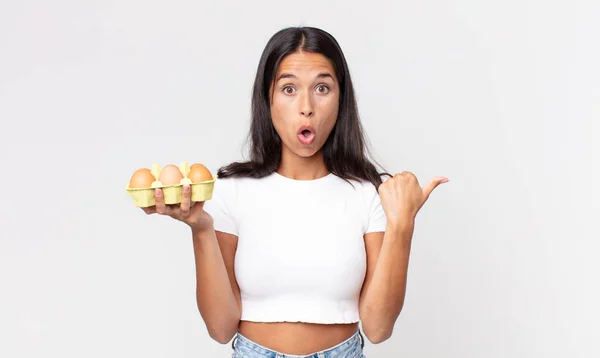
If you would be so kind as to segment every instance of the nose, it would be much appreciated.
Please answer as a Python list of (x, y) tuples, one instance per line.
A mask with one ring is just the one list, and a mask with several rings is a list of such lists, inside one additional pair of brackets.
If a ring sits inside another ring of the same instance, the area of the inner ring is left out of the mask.
[(305, 94), (301, 96), (300, 103), (300, 113), (302, 116), (311, 117), (314, 113), (314, 107), (311, 95), (309, 94)]
[(301, 110), (301, 115), (308, 117), (312, 116), (313, 115), (313, 111), (307, 110), (303, 110), (302, 112)]

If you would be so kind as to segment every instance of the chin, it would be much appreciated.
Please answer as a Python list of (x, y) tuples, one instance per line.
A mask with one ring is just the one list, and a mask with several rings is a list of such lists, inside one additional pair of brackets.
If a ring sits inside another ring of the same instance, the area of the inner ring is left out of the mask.
[(309, 146), (297, 145), (295, 142), (292, 146), (284, 144), (284, 146), (287, 152), (301, 158), (310, 158), (314, 156), (319, 153), (322, 148), (317, 145), (313, 145)]
[(314, 156), (319, 153), (319, 150), (309, 149), (303, 149), (305, 150), (300, 150), (295, 152), (296, 155), (303, 158), (310, 158)]

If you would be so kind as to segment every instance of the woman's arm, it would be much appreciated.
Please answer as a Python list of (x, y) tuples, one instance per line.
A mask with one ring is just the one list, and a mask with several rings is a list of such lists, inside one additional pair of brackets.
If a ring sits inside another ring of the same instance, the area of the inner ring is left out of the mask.
[(373, 343), (380, 343), (391, 337), (395, 323), (403, 307), (406, 290), (407, 275), (411, 242), (414, 224), (410, 223), (401, 227), (388, 225), (384, 233), (378, 232), (365, 234), (365, 242), (367, 254), (367, 273), (361, 294), (359, 307), (363, 330), (368, 339)]
[(229, 234), (217, 232), (212, 227), (202, 232), (192, 232), (197, 282), (197, 302), (199, 310), (211, 338), (222, 344), (229, 342), (236, 334), (241, 315), (241, 306), (239, 289), (233, 273), (233, 264), (237, 242), (237, 236)]
[(440, 184), (448, 182), (448, 177), (436, 177), (422, 188), (413, 173), (406, 171), (392, 177), (380, 185), (378, 192), (381, 200), (381, 204), (386, 216), (386, 227), (384, 233), (369, 233), (365, 235), (368, 265), (367, 274), (360, 300), (360, 312), (364, 330), (370, 341), (377, 344), (386, 340), (391, 336), (396, 321), (404, 304), (409, 258), (416, 215), (428, 199), (432, 191)]

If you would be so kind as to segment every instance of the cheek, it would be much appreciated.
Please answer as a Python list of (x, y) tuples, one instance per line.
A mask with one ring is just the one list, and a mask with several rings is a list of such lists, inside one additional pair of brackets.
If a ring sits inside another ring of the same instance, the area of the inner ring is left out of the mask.
[(284, 120), (288, 116), (292, 106), (289, 100), (282, 96), (275, 95), (270, 108), (272, 117), (275, 120)]
[(325, 115), (321, 118), (323, 118), (323, 129), (326, 129), (327, 131), (331, 131), (335, 124), (337, 119), (338, 113), (338, 108), (339, 104), (337, 99), (335, 99), (322, 103), (321, 111)]
[(275, 98), (270, 108), (273, 125), (276, 131), (281, 138), (285, 130), (288, 125), (286, 122), (286, 118), (290, 118), (289, 113), (288, 115), (289, 109), (289, 105), (282, 103), (282, 101)]

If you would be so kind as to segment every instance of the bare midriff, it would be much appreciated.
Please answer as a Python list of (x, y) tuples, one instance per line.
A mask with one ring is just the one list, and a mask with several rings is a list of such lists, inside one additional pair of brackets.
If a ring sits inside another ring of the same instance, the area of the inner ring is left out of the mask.
[(354, 334), (358, 328), (358, 323), (344, 324), (320, 324), (289, 322), (283, 322), (265, 323), (259, 322), (241, 321), (239, 325), (239, 332), (245, 337), (264, 347), (282, 353), (294, 355), (305, 355), (327, 349), (337, 345), (346, 340)]

